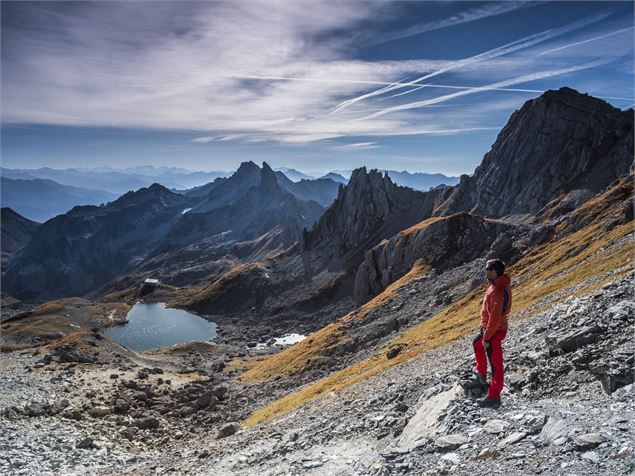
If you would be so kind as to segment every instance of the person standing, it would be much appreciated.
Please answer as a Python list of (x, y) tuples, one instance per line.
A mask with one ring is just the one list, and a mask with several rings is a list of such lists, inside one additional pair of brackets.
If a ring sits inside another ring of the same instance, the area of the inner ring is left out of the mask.
[(485, 271), (489, 286), (486, 291), (482, 303), (480, 327), (479, 334), (474, 338), (473, 342), (478, 378), (481, 383), (486, 384), (487, 362), (489, 361), (492, 371), (492, 381), (486, 397), (477, 400), (478, 405), (484, 407), (498, 407), (501, 403), (500, 397), (504, 383), (504, 371), (502, 343), (507, 334), (508, 326), (507, 317), (510, 313), (512, 301), (511, 285), (511, 278), (505, 271), (505, 263), (499, 259), (493, 259), (486, 262)]

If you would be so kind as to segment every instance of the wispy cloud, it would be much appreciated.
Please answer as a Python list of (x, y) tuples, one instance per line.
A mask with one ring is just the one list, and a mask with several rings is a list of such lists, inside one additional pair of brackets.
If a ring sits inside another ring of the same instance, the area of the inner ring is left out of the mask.
[(386, 34), (369, 39), (369, 44), (375, 45), (420, 34), (427, 32), (468, 23), (511, 12), (517, 10), (537, 5), (540, 2), (514, 1), (508, 1), (504, 2), (494, 2), (478, 7), (459, 12), (447, 18), (434, 21), (421, 23), (401, 31)]
[(381, 147), (377, 142), (360, 142), (358, 143), (353, 143), (340, 145), (331, 147), (334, 150), (349, 151), (375, 149)]

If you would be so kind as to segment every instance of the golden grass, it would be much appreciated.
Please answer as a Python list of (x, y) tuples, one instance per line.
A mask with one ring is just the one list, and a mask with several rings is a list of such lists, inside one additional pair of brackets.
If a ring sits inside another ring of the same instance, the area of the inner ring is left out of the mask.
[(123, 300), (130, 300), (136, 298), (138, 289), (137, 285), (134, 287), (130, 287), (122, 290), (116, 291), (111, 292), (103, 296), (100, 300), (102, 302), (117, 302)]
[(8, 352), (41, 345), (45, 342), (33, 343), (26, 343), (6, 342), (15, 338), (18, 340), (20, 336), (27, 336), (30, 338), (46, 338), (59, 332), (65, 332), (72, 329), (64, 317), (56, 315), (48, 315), (46, 316), (29, 318), (27, 322), (19, 321), (11, 321), (3, 323), (1, 327), (2, 331), (1, 334), (2, 340), (0, 344), (2, 352)]
[(422, 221), (406, 229), (399, 232), (398, 237), (406, 237), (412, 234), (422, 230), (426, 228), (430, 225), (442, 220), (446, 220), (450, 217), (443, 217), (440, 216), (436, 217), (432, 217)]
[[(513, 288), (513, 311), (516, 316), (529, 317), (552, 305), (546, 299), (553, 296), (558, 303), (573, 293), (572, 287), (613, 270), (620, 270), (611, 277), (583, 287), (585, 293), (598, 288), (607, 281), (616, 279), (632, 271), (635, 267), (632, 258), (632, 242), (627, 241), (607, 252), (606, 247), (634, 231), (632, 223), (624, 224), (606, 232), (601, 218), (619, 215), (619, 208), (624, 195), (632, 192), (632, 183), (622, 182), (619, 186), (600, 197), (590, 201), (572, 215), (574, 222), (591, 223), (578, 231), (540, 246), (516, 263), (510, 271), (514, 277)], [(430, 319), (404, 332), (370, 358), (353, 365), (306, 386), (252, 413), (244, 422), (248, 426), (271, 419), (295, 409), (313, 399), (330, 392), (335, 392), (368, 378), (391, 366), (399, 364), (464, 336), (477, 328), (483, 287), (471, 292)], [(259, 366), (255, 366), (248, 378), (255, 382), (268, 375), (277, 375), (274, 368), (259, 376)], [(396, 345), (404, 346), (404, 350), (392, 359), (388, 360), (385, 355), (387, 349)], [(304, 348), (304, 361), (311, 359), (310, 349)], [(339, 321), (327, 327), (336, 329)], [(285, 352), (294, 353), (293, 347)], [(284, 358), (277, 363), (284, 364)], [(588, 245), (581, 249), (583, 242)]]
[(45, 303), (37, 307), (30, 311), (30, 315), (34, 316), (39, 315), (43, 315), (60, 313), (66, 308), (73, 305), (80, 306), (90, 302), (82, 298), (76, 297), (70, 297), (56, 300)]

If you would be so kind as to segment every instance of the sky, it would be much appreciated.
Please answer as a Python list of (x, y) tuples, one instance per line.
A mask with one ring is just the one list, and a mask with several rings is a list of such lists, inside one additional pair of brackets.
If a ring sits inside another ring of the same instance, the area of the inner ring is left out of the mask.
[(2, 166), (11, 168), (127, 166), (146, 165), (183, 167), (195, 170), (233, 170), (243, 161), (267, 162), (273, 167), (292, 167), (309, 173), (365, 167), (458, 175), (473, 172), (514, 110), (546, 90), (567, 86), (603, 99), (621, 109), (633, 107), (634, 6), (632, 1), (616, 2), (439, 2), (275, 0), (216, 2), (126, 1), (15, 2), (1, 1)]

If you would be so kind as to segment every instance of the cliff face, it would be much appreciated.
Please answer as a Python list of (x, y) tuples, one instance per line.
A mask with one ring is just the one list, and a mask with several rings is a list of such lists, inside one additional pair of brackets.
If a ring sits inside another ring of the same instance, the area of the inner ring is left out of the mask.
[(376, 170), (367, 171), (365, 167), (354, 171), (347, 186), (340, 186), (337, 199), (323, 215), (311, 231), (303, 233), (300, 240), (300, 250), (311, 251), (320, 255), (324, 263), (331, 268), (356, 269), (368, 248), (400, 231), (430, 216), (440, 191), (420, 192), (394, 184), (389, 177)]
[(458, 185), (445, 191), (443, 204), (438, 207), (434, 214), (445, 215), (465, 211), (484, 216), (497, 217), (520, 214), (535, 214), (547, 203), (560, 195), (576, 190), (586, 190), (594, 194), (604, 189), (613, 181), (628, 172), (633, 160), (633, 110), (622, 111), (601, 100), (578, 92), (568, 87), (555, 91), (548, 91), (539, 97), (528, 101), (517, 111), (513, 113), (490, 150), (472, 176), (463, 175)]
[(426, 220), (396, 235), (389, 240), (385, 240), (368, 251), (358, 269), (355, 280), (354, 289), (355, 300), (359, 303), (365, 302), (382, 291), (391, 283), (407, 273), (419, 259), (424, 260), (422, 264), (433, 268), (438, 272), (455, 267), (484, 255), (496, 241), (503, 242), (504, 233), (511, 230), (513, 226), (497, 221), (488, 220), (464, 212), (446, 217)]

